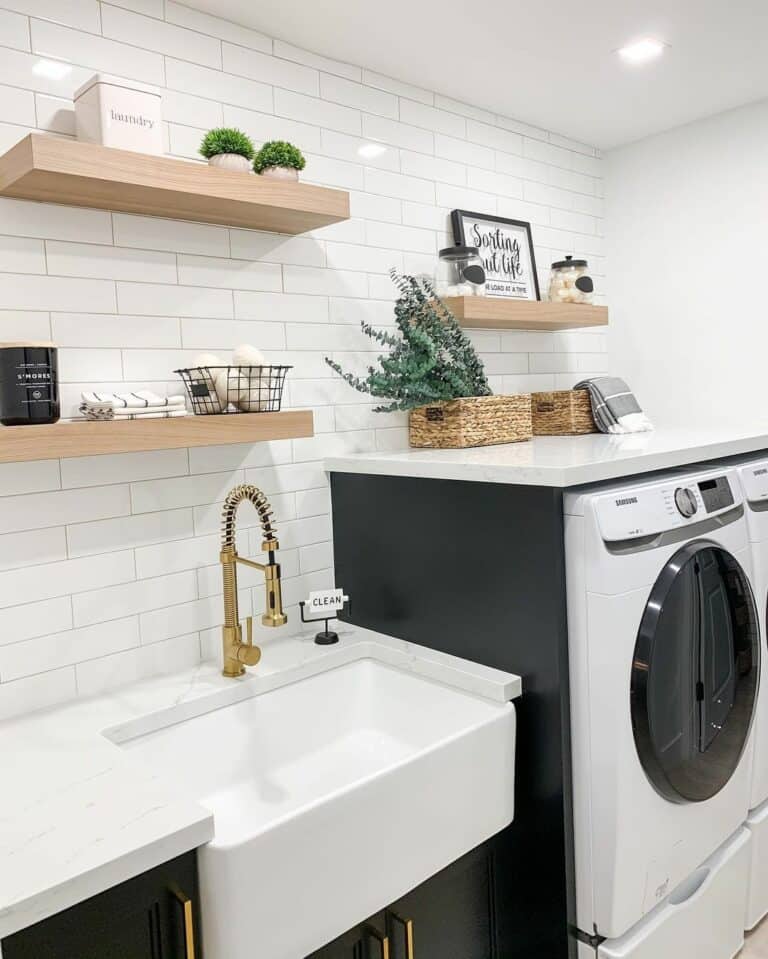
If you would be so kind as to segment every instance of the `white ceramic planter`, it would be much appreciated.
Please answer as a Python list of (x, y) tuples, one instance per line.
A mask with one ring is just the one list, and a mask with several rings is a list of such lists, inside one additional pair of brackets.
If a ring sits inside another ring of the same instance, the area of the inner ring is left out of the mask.
[(215, 155), (209, 158), (208, 162), (211, 166), (226, 170), (246, 173), (250, 171), (251, 163), (246, 157), (238, 154), (228, 153)]
[(289, 181), (298, 181), (299, 177), (298, 170), (293, 168), (273, 166), (264, 169), (260, 175), (266, 178)]

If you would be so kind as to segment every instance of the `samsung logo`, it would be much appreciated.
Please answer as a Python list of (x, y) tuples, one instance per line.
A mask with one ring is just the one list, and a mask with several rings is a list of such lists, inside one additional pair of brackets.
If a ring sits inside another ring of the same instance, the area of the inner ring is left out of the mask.
[(755, 469), (753, 475), (755, 476), (759, 476), (764, 475), (768, 473), (768, 468), (763, 467), (765, 468)]
[(619, 507), (638, 503), (637, 497), (633, 496), (631, 497), (627, 497), (615, 500), (615, 505)]

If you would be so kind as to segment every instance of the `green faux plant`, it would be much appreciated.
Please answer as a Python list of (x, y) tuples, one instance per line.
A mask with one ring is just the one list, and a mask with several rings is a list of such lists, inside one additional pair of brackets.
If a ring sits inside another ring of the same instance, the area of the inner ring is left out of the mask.
[(390, 349), (390, 353), (378, 356), (379, 367), (368, 366), (367, 376), (363, 378), (344, 372), (338, 363), (326, 357), (325, 362), (356, 390), (390, 402), (375, 408), (378, 413), (405, 410), (462, 397), (489, 396), (491, 392), (483, 366), (470, 341), (444, 303), (438, 298), (429, 280), (408, 275), (401, 275), (392, 270), (390, 274), (400, 293), (394, 308), (395, 320), (399, 335), (376, 329), (366, 322), (361, 322), (362, 331), (375, 342)]
[(253, 142), (246, 134), (235, 128), (217, 128), (209, 131), (203, 139), (198, 152), (204, 157), (209, 159), (214, 156), (222, 154), (237, 154), (250, 160), (254, 157), (255, 151)]
[(256, 155), (253, 164), (254, 171), (258, 174), (271, 167), (281, 167), (294, 169), (298, 171), (303, 170), (306, 165), (306, 161), (300, 150), (290, 143), (283, 141), (269, 141), (263, 145)]

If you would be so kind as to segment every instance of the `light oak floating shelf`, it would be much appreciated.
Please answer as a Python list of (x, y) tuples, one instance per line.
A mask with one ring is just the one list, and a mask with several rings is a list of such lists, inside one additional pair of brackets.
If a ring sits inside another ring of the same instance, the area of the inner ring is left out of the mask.
[(349, 218), (349, 194), (343, 191), (300, 183), (272, 180), (257, 176), (220, 170), (203, 164), (121, 150), (32, 133), (0, 157), (0, 195), (10, 197), (219, 224), (289, 234), (299, 234)]
[(0, 462), (16, 462), (70, 457), (257, 442), (314, 436), (312, 410), (291, 410), (279, 412), (189, 416), (176, 418), (97, 422), (91, 421), (75, 421), (52, 424), (9, 427), (0, 426)]
[(462, 327), (471, 328), (554, 331), (608, 325), (608, 307), (580, 304), (561, 304), (546, 302), (507, 299), (483, 296), (445, 298), (445, 302)]

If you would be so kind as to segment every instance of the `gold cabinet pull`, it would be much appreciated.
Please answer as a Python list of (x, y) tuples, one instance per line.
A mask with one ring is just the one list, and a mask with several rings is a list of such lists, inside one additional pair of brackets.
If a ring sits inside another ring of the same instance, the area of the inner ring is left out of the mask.
[(367, 936), (374, 939), (379, 943), (381, 952), (381, 959), (390, 959), (390, 949), (389, 936), (381, 934), (377, 928), (372, 925), (367, 925), (365, 931)]
[(185, 959), (195, 959), (194, 923), (193, 912), (193, 902), (179, 887), (171, 887), (171, 892), (182, 907), (184, 922), (185, 952)]
[(414, 946), (414, 925), (412, 919), (406, 919), (392, 910), (388, 910), (388, 914), (391, 919), (393, 924), (396, 924), (402, 927), (406, 951), (406, 959), (415, 959)]

